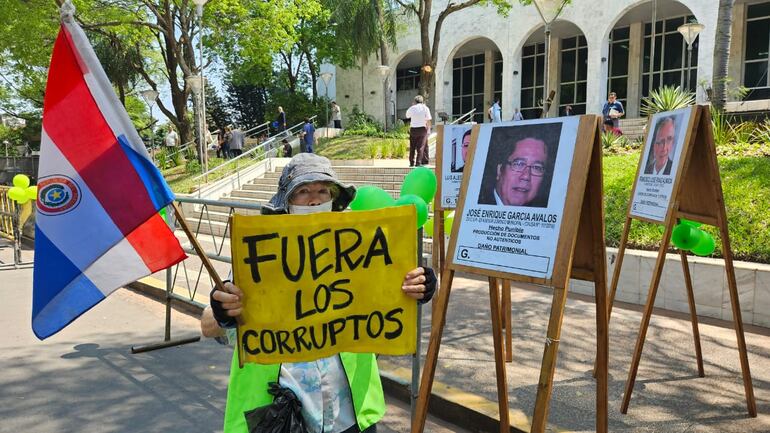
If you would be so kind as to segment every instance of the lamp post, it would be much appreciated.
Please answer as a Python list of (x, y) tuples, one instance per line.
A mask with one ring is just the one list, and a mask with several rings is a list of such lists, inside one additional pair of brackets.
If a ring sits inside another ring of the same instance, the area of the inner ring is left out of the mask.
[(702, 24), (696, 22), (694, 23), (687, 23), (682, 25), (677, 28), (678, 32), (682, 35), (688, 46), (688, 61), (687, 65), (686, 88), (689, 93), (692, 48), (692, 44), (698, 38), (699, 33), (706, 27)]
[(384, 65), (378, 65), (377, 68), (378, 72), (379, 72), (383, 82), (383, 103), (384, 125), (384, 131), (387, 132), (388, 128), (388, 98), (387, 85), (389, 76), (391, 69), (389, 66), (382, 64)]
[(330, 81), (333, 76), (333, 74), (329, 71), (320, 73), (320, 77), (324, 83), (325, 89), (324, 95), (327, 100), (325, 101), (326, 113), (325, 135), (328, 140), (329, 122), (329, 111), (328, 104), (329, 106), (328, 95), (328, 86)]
[[(206, 125), (206, 111), (205, 88), (204, 66), (203, 49), (203, 27), (202, 23), (203, 7), (209, 0), (192, 0), (196, 7), (196, 13), (199, 25), (199, 47), (200, 69), (199, 75), (200, 95), (200, 116), (199, 121), (201, 132), (201, 139), (203, 152), (201, 155), (204, 174), (208, 172), (208, 161), (206, 137), (207, 128)], [(207, 182), (207, 176), (204, 180)]]
[(159, 94), (158, 92), (152, 89), (148, 89), (140, 92), (141, 96), (148, 106), (150, 113), (151, 121), (150, 152), (153, 163), (155, 163), (154, 155), (155, 151), (154, 146), (154, 135), (155, 131), (154, 129), (155, 123), (153, 115), (153, 107), (156, 100)]
[[(532, 0), (544, 23), (545, 43), (545, 47), (544, 84), (544, 89), (543, 94), (544, 98), (548, 98), (549, 76), (550, 50), (551, 24), (555, 21), (562, 11), (568, 0)], [(544, 99), (543, 113), (543, 117), (548, 117), (548, 112), (550, 108), (550, 101), (546, 102)]]

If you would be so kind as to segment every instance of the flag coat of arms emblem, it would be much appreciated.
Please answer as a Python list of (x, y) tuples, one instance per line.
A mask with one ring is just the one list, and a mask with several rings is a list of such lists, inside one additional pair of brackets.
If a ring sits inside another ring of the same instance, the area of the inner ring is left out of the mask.
[(53, 50), (44, 102), (38, 186), (33, 284), (32, 330), (38, 338), (43, 339), (55, 334), (115, 290), (131, 282), (184, 260), (185, 255), (178, 241), (158, 212), (173, 201), (174, 197), (165, 181), (150, 159), (146, 149), (106, 76), (83, 30), (71, 19), (64, 19)]

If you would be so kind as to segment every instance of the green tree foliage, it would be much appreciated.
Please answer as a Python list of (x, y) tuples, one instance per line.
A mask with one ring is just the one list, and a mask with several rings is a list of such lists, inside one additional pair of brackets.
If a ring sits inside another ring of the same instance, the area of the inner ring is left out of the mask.
[(232, 122), (230, 114), (224, 102), (214, 87), (207, 82), (206, 87), (206, 104), (207, 120), (210, 130), (217, 129), (222, 129)]

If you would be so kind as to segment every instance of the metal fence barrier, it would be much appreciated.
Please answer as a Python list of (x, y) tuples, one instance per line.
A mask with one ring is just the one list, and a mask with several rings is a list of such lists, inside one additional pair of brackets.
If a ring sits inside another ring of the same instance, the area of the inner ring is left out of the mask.
[[(27, 268), (31, 266), (34, 262), (24, 262), (22, 259), (22, 251), (21, 246), (23, 231), (23, 223), (22, 219), (23, 207), (11, 200), (8, 196), (9, 186), (0, 185), (0, 236), (4, 237), (10, 240), (13, 251), (13, 261), (9, 263), (0, 263), (0, 270)], [(25, 206), (32, 206), (30, 204)]]

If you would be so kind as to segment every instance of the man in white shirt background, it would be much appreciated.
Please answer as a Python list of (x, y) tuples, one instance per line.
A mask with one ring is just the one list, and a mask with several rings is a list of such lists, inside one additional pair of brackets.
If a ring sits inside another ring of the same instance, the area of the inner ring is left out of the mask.
[(429, 163), (427, 140), (430, 133), (432, 119), (429, 108), (424, 103), (424, 98), (420, 95), (416, 95), (413, 104), (406, 112), (406, 117), (410, 119), (410, 144), (409, 157), (410, 167), (423, 165)]

